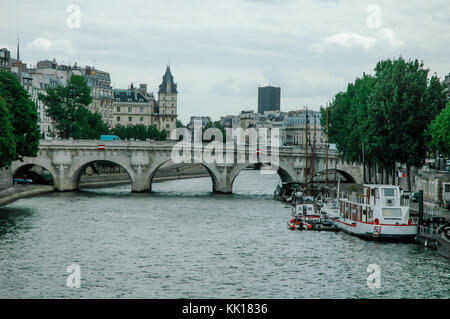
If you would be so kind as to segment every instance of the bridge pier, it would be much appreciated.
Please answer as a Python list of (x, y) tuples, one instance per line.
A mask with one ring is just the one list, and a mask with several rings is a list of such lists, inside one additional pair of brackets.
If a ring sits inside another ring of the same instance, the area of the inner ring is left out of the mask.
[(227, 183), (227, 181), (220, 180), (214, 188), (214, 184), (213, 186), (213, 191), (214, 193), (223, 194), (231, 194), (232, 192), (232, 187), (231, 183)]
[(137, 178), (133, 181), (131, 186), (132, 192), (140, 193), (145, 192), (151, 192), (150, 185), (147, 184), (145, 179), (143, 178)]
[(232, 193), (232, 183), (231, 172), (235, 165), (231, 163), (232, 164), (226, 163), (217, 163), (213, 166), (208, 166), (207, 168), (211, 176), (213, 183), (213, 192), (221, 194), (228, 194)]

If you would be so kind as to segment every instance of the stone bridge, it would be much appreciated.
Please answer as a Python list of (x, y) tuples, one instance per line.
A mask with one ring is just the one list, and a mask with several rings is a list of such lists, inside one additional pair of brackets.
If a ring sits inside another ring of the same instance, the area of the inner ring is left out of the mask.
[[(179, 142), (171, 141), (160, 142), (150, 141), (110, 141), (88, 140), (41, 140), (37, 157), (31, 158), (26, 158), (21, 162), (14, 162), (11, 167), (14, 175), (22, 170), (38, 165), (49, 171), (53, 178), (53, 186), (60, 191), (70, 191), (78, 189), (80, 177), (86, 167), (97, 161), (107, 161), (118, 165), (127, 171), (130, 178), (133, 192), (144, 192), (151, 191), (152, 180), (158, 168), (168, 161), (173, 160), (173, 148)], [(271, 156), (278, 156), (277, 172), (283, 182), (295, 181), (304, 183), (305, 173), (305, 152), (302, 148), (286, 147), (280, 147), (277, 151), (255, 149), (244, 145), (239, 146), (227, 144), (223, 144), (224, 162), (217, 161), (212, 162), (204, 160), (205, 153), (216, 155), (215, 151), (211, 151), (203, 145), (196, 147), (194, 143), (191, 152), (192, 162), (202, 163), (210, 174), (212, 179), (213, 191), (219, 193), (231, 193), (234, 180), (243, 169), (254, 163), (269, 164)], [(328, 158), (329, 173), (335, 170), (351, 181), (358, 183), (363, 183), (363, 166), (345, 162), (337, 158), (335, 153), (330, 152)], [(324, 150), (319, 150), (314, 153), (314, 169), (315, 173), (324, 172), (326, 167), (326, 158)], [(312, 165), (311, 151), (309, 151), (308, 160), (308, 168)], [(231, 151), (226, 152), (226, 147), (230, 147)], [(265, 153), (270, 156), (264, 156), (260, 153)]]

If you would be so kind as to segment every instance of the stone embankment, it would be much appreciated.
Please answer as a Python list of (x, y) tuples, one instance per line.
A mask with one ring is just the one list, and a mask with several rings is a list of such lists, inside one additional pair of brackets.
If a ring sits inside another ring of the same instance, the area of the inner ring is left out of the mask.
[(30, 197), (54, 191), (53, 186), (49, 185), (15, 185), (15, 186), (7, 189), (0, 192), (0, 207), (8, 204), (19, 199), (24, 198)]

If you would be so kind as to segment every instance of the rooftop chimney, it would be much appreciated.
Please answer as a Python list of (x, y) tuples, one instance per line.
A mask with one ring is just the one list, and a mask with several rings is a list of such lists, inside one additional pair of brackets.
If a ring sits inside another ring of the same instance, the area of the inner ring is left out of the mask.
[(139, 86), (139, 90), (142, 95), (146, 96), (147, 94), (147, 84), (140, 84)]

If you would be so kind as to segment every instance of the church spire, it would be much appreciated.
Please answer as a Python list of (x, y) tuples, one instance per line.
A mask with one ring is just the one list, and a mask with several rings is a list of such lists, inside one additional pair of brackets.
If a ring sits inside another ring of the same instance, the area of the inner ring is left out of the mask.
[(170, 65), (166, 65), (166, 71), (163, 77), (163, 79), (162, 83), (159, 87), (159, 93), (170, 93), (168, 92), (174, 93), (178, 93), (177, 90), (177, 86), (174, 82), (173, 76), (172, 76), (170, 68)]
[(17, 45), (17, 61), (20, 61), (20, 56), (19, 41), (19, 34), (18, 32)]

